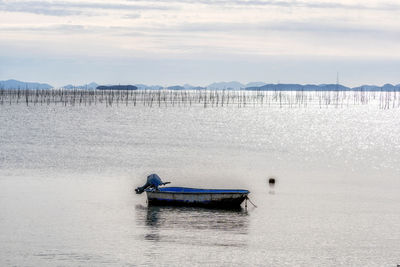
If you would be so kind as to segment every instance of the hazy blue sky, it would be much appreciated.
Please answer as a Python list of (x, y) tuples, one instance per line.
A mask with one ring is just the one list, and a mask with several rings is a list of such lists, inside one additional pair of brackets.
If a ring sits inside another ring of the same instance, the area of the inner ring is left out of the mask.
[(108, 0), (18, 1), (0, 0), (0, 80), (13, 78), (28, 81), (48, 82), (58, 87), (67, 83), (82, 84), (94, 81), (101, 83), (139, 83), (169, 85), (189, 83), (196, 85), (205, 85), (212, 82), (236, 80), (242, 82), (257, 81), (289, 83), (335, 83), (338, 70), (341, 83), (350, 86), (366, 84), (400, 83), (400, 1), (388, 0), (306, 0), (232, 0), (152, 0)]

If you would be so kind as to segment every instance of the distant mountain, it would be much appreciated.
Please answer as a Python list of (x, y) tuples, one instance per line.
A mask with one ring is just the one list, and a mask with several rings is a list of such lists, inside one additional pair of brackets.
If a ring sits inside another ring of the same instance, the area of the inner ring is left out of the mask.
[(157, 85), (152, 85), (148, 86), (150, 85), (140, 84), (133, 84), (140, 90), (145, 90), (143, 89), (154, 90), (158, 90), (163, 89), (163, 86)]
[(195, 86), (188, 84), (184, 84), (183, 87), (187, 90), (202, 90), (206, 89), (206, 87), (196, 86)]
[(309, 84), (305, 85), (297, 84), (268, 84), (258, 87), (247, 87), (246, 90), (250, 90), (271, 91), (323, 91), (336, 91), (334, 90), (347, 91), (351, 89), (349, 88), (339, 84), (340, 85), (334, 84), (327, 84), (315, 85)]
[(166, 87), (165, 89), (170, 90), (202, 90), (206, 89), (205, 87), (197, 86), (193, 86), (188, 84), (184, 84), (183, 86), (178, 85)]
[(352, 90), (359, 91), (387, 91), (400, 90), (400, 84), (396, 85), (388, 84), (386, 84), (382, 86), (370, 85), (364, 85), (357, 87), (352, 88)]
[[(84, 85), (71, 85), (73, 84), (66, 85), (61, 88), (66, 89), (95, 89), (100, 85), (92, 81), (92, 83), (91, 83)], [(144, 89), (151, 90), (158, 90), (163, 89), (163, 87), (159, 85), (153, 85), (137, 84), (132, 85), (138, 88), (136, 89), (142, 90), (146, 90)], [(111, 85), (106, 85), (109, 86)]]
[(85, 85), (73, 85), (71, 84), (63, 86), (60, 88), (67, 89), (96, 89), (99, 85), (97, 83), (93, 82), (90, 83)]
[(170, 86), (165, 89), (172, 90), (185, 90), (185, 87), (177, 85), (173, 86)]
[(189, 84), (184, 84), (183, 87), (187, 90), (191, 90), (196, 87)]
[(131, 85), (110, 85), (104, 86), (104, 85), (102, 86), (97, 86), (96, 90), (136, 90), (139, 89), (135, 86)]
[(303, 85), (297, 84), (268, 84), (258, 87), (247, 87), (246, 90), (252, 90), (271, 91), (290, 91), (301, 90), (305, 87)]
[(359, 91), (376, 91), (381, 90), (382, 87), (374, 85), (363, 85), (361, 86), (352, 88), (352, 90)]
[(394, 85), (390, 84), (386, 84), (383, 86), (383, 90), (395, 90), (396, 88)]
[(241, 83), (234, 81), (230, 81), (232, 82), (216, 82), (211, 84), (207, 86), (207, 89), (218, 90), (218, 89), (223, 90), (221, 89), (231, 90), (235, 90), (244, 89), (246, 86)]
[(249, 87), (260, 87), (266, 85), (266, 83), (264, 82), (251, 82), (246, 84), (246, 88)]
[(346, 91), (351, 90), (351, 88), (338, 84), (322, 84), (317, 86), (322, 90), (320, 91), (335, 91), (337, 90), (342, 91)]
[(54, 87), (50, 85), (45, 83), (28, 82), (24, 82), (16, 80), (10, 79), (11, 80), (1, 81), (0, 82), (0, 89), (39, 89), (44, 90), (51, 89)]
[[(322, 84), (318, 85), (310, 84), (267, 84), (263, 82), (250, 82), (245, 85), (236, 81), (229, 82), (215, 82), (205, 87), (195, 86), (188, 84), (165, 87), (158, 85), (153, 85), (137, 84), (131, 85), (140, 90), (159, 90), (163, 89), (174, 90), (203, 90), (207, 89), (212, 90), (241, 90), (241, 89), (257, 91), (257, 90), (268, 91), (315, 91), (334, 91), (338, 90), (345, 91), (400, 91), (400, 84), (394, 85), (390, 84), (386, 84), (382, 86), (372, 85), (364, 85), (351, 88), (338, 84)], [(10, 79), (11, 80), (0, 81), (0, 89), (40, 89), (44, 90), (49, 89), (53, 89), (54, 87), (46, 83), (26, 82)], [(89, 89), (93, 90), (100, 86), (96, 83), (92, 82), (84, 85), (74, 85), (70, 84), (60, 87), (64, 89)], [(117, 86), (115, 85), (106, 85), (109, 86)]]

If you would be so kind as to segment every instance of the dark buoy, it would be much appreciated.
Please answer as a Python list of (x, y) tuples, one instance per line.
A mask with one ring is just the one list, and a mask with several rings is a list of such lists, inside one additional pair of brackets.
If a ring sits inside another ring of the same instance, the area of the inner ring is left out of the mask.
[(277, 179), (273, 177), (269, 177), (268, 179), (269, 187), (269, 194), (273, 195), (275, 194), (275, 190), (274, 190)]

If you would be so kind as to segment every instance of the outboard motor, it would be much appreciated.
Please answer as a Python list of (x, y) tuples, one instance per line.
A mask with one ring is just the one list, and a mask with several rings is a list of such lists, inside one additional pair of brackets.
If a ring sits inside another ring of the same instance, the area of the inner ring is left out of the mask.
[(141, 187), (136, 188), (135, 190), (136, 194), (140, 194), (144, 192), (145, 189), (149, 188), (153, 188), (158, 191), (158, 187), (161, 185), (165, 185), (171, 183), (169, 182), (162, 182), (161, 178), (156, 174), (152, 174), (148, 176), (147, 175), (147, 180), (146, 184)]

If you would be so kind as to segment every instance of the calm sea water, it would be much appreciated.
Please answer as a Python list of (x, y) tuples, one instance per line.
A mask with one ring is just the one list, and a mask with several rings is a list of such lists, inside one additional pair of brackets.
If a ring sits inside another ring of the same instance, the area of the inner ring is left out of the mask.
[[(373, 105), (342, 108), (318, 108), (221, 107), (217, 108), (187, 107), (152, 108), (139, 106), (105, 106), (9, 105), (0, 105), (0, 266), (179, 266), (184, 265), (235, 266), (396, 266), (400, 261), (400, 109), (382, 110)], [(145, 195), (135, 195), (133, 189), (145, 183), (146, 175), (154, 172), (175, 186), (250, 189), (250, 199), (258, 206), (238, 211), (211, 210), (191, 208), (147, 207)], [(278, 181), (274, 188), (269, 187), (267, 179), (273, 175)]]

